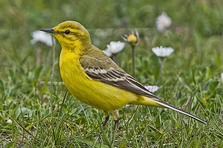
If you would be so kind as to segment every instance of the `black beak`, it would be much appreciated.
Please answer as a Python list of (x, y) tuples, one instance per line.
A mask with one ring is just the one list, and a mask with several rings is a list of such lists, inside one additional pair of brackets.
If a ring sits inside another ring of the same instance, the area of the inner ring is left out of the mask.
[(42, 29), (39, 30), (42, 31), (49, 33), (55, 33), (55, 31), (51, 28), (44, 28)]

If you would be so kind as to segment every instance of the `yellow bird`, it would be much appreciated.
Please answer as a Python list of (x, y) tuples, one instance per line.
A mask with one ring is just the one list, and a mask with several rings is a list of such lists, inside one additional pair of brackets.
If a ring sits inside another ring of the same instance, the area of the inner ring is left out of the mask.
[(115, 123), (115, 128), (118, 123), (118, 110), (122, 108), (124, 105), (129, 104), (144, 105), (168, 108), (188, 116), (202, 123), (207, 124), (207, 122), (193, 115), (175, 107), (163, 101), (158, 97), (150, 92), (140, 83), (122, 69), (106, 55), (99, 49), (92, 44), (89, 32), (86, 29), (86, 28), (79, 23), (74, 21), (67, 21), (61, 23), (53, 28), (49, 28), (41, 29), (41, 31), (47, 32), (52, 34), (59, 42), (62, 48), (60, 55), (59, 64), (61, 76), (64, 83), (70, 93), (82, 102), (87, 104), (91, 106), (104, 111), (105, 115), (104, 127), (109, 118), (109, 114), (112, 113)]

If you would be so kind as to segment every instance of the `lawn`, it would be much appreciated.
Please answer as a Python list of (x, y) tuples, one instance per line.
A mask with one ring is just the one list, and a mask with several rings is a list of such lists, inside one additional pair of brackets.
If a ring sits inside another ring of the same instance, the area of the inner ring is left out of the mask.
[[(223, 147), (223, 77), (221, 78), (223, 71), (223, 15), (223, 0), (178, 0), (161, 1), (143, 0), (121, 1), (95, 0), (94, 4), (86, 0), (79, 1), (75, 0), (46, 1), (42, 0), (35, 1), (0, 0), (0, 75), (0, 147), (111, 147), (214, 147)], [(100, 128), (104, 120), (103, 112), (80, 102), (69, 93), (63, 84), (60, 76), (58, 62), (60, 51), (60, 46), (58, 42), (52, 47), (40, 42), (32, 44), (32, 32), (42, 28), (52, 27), (66, 20), (75, 20), (81, 23), (89, 30), (93, 43), (102, 50), (106, 50), (106, 45), (113, 41), (120, 41), (126, 44), (123, 50), (116, 55), (115, 60), (120, 67), (131, 74), (132, 70), (131, 46), (122, 39), (123, 35), (138, 31), (140, 40), (135, 47), (135, 78), (144, 85), (154, 85), (160, 88), (154, 93), (165, 101), (207, 121), (208, 126), (168, 109), (145, 106), (135, 106), (131, 105), (125, 106), (120, 110), (120, 123), (113, 145), (112, 140), (114, 123), (111, 117), (104, 130)], [(174, 52), (166, 58), (164, 63), (160, 64), (160, 58), (153, 53), (152, 48), (161, 46), (174, 48)], [(157, 30), (156, 19), (163, 11), (171, 18), (171, 26), (162, 31)]]

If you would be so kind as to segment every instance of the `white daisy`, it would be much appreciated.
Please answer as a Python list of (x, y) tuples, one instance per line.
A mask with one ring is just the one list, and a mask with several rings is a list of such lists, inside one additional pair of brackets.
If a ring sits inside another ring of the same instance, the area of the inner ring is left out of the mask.
[(159, 88), (158, 86), (147, 85), (143, 86), (149, 91), (153, 93), (157, 91)]
[(125, 48), (125, 43), (119, 41), (115, 42), (116, 41), (111, 41), (110, 44), (107, 45), (107, 50), (106, 48), (104, 52), (109, 55), (111, 53), (112, 54), (116, 54), (123, 50), (124, 46)]
[(163, 31), (167, 28), (171, 26), (172, 20), (171, 22), (170, 16), (169, 18), (165, 12), (161, 12), (163, 13), (157, 17), (156, 22), (156, 26), (158, 30), (158, 31), (162, 32)]
[(41, 42), (47, 45), (48, 46), (52, 46), (53, 45), (51, 35), (45, 32), (39, 31), (34, 31), (32, 34), (33, 39), (31, 41), (32, 44), (35, 44), (37, 42)]
[(153, 53), (157, 56), (160, 57), (167, 57), (174, 52), (174, 49), (170, 47), (165, 47), (162, 46), (158, 47), (152, 48)]

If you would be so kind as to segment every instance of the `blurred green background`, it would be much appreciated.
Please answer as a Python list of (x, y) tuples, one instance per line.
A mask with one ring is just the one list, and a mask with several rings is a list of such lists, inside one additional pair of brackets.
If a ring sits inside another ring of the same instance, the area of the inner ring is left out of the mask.
[[(131, 106), (121, 110), (120, 129), (116, 138), (115, 145), (117, 147), (223, 147), (223, 129), (223, 118), (222, 114), (223, 102), (223, 89), (220, 75), (223, 71), (223, 39), (222, 35), (223, 17), (223, 0), (217, 0), (170, 0), (166, 1), (162, 0), (155, 1), (151, 0), (125, 0), (121, 1), (115, 0), (96, 0), (92, 1), (84, 0), (63, 0), (54, 1), (38, 0), (34, 1), (18, 0), (0, 0), (0, 87), (0, 142), (2, 147), (98, 147), (110, 147), (113, 124), (111, 119), (100, 143), (96, 139), (101, 131), (100, 124), (103, 120), (103, 114), (99, 111), (81, 103), (72, 97), (66, 90), (64, 86), (59, 84), (49, 85), (48, 81), (61, 82), (58, 66), (58, 58), (60, 51), (60, 46), (56, 42), (56, 59), (52, 59), (52, 48), (40, 43), (31, 45), (32, 32), (41, 28), (52, 27), (66, 20), (75, 20), (81, 23), (89, 30), (94, 44), (103, 50), (110, 41), (123, 41), (121, 36), (137, 29), (140, 35), (140, 41), (136, 48), (136, 79), (144, 84), (157, 85), (161, 88), (156, 94), (168, 102), (202, 118), (209, 121), (208, 127), (169, 110), (153, 108), (144, 106), (135, 107)], [(162, 77), (158, 77), (160, 66), (157, 58), (150, 49), (157, 46), (169, 46), (175, 49), (174, 53), (166, 60)], [(129, 73), (131, 69), (131, 48), (127, 44), (125, 48), (118, 56), (118, 64)], [(163, 32), (158, 32), (156, 28), (156, 19), (164, 11), (172, 20), (172, 26)], [(36, 64), (37, 49), (41, 49), (40, 57), (42, 63)], [(53, 80), (50, 79), (53, 63), (55, 67)]]

